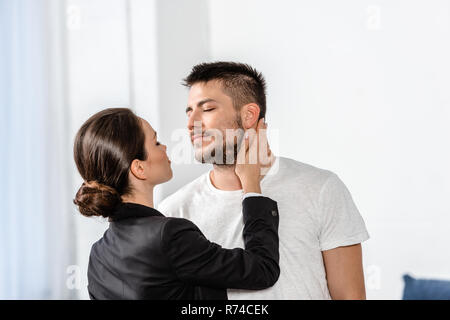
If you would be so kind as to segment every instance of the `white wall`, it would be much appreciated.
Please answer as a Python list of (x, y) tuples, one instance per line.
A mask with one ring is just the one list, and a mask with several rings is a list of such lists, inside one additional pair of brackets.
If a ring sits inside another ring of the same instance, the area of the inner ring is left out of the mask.
[(450, 188), (450, 149), (448, 145), (450, 114), (450, 41), (450, 1), (308, 1), (216, 0), (210, 2), (211, 51), (213, 60), (235, 60), (249, 63), (263, 72), (268, 83), (268, 127), (279, 129), (280, 143), (280, 154), (336, 172), (348, 186), (366, 222), (371, 239), (363, 245), (368, 297), (374, 299), (400, 299), (403, 288), (401, 276), (406, 271), (418, 276), (450, 278), (450, 257), (447, 253), (450, 242), (450, 206), (448, 199)]

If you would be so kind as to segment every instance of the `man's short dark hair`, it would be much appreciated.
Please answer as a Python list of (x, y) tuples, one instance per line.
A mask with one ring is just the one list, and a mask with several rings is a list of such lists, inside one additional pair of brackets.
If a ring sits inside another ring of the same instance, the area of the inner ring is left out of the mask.
[(190, 87), (195, 84), (201, 82), (205, 83), (212, 80), (217, 80), (221, 82), (225, 93), (231, 97), (233, 102), (234, 107), (237, 111), (244, 105), (250, 103), (256, 103), (260, 109), (259, 119), (264, 118), (266, 111), (266, 85), (265, 80), (262, 74), (247, 64), (232, 62), (214, 62), (210, 63), (202, 63), (194, 66), (191, 72), (183, 81), (183, 85)]

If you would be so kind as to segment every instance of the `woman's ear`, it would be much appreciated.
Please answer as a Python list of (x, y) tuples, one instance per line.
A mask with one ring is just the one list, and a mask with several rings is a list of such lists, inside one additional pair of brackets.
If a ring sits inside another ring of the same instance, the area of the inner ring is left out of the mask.
[(258, 123), (260, 111), (260, 109), (258, 105), (254, 103), (244, 105), (241, 109), (241, 114), (242, 124), (245, 130), (253, 127), (256, 127)]
[(137, 159), (134, 159), (131, 164), (130, 169), (131, 174), (135, 177), (140, 180), (144, 180), (146, 179), (144, 167), (143, 162)]

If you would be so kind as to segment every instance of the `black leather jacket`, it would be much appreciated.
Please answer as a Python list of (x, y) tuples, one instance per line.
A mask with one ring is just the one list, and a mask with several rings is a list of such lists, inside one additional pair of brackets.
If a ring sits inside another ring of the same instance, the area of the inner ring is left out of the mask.
[(226, 288), (249, 289), (262, 289), (272, 286), (277, 280), (279, 276), (278, 210), (276, 202), (266, 197), (250, 197), (243, 200), (243, 217), (245, 225), (243, 232), (245, 248), (225, 249), (218, 245), (207, 240), (200, 230), (190, 220), (166, 217), (153, 208), (133, 203), (122, 203), (111, 219), (109, 227), (101, 239), (92, 246), (88, 270), (88, 289), (91, 299), (227, 299)]

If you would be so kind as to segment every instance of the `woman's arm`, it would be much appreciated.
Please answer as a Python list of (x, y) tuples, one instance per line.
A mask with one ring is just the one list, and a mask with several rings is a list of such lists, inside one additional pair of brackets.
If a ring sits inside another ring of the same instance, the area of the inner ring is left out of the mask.
[(262, 289), (272, 286), (278, 279), (280, 273), (279, 264), (279, 249), (278, 228), (279, 220), (277, 203), (269, 198), (265, 197), (249, 197), (243, 200), (243, 216), (245, 225), (243, 233), (245, 248), (224, 249), (219, 245), (208, 241), (196, 225), (186, 219), (174, 218), (168, 219), (162, 233), (163, 250), (167, 253), (173, 270), (181, 281), (195, 285), (199, 285), (222, 288), (253, 289)]

